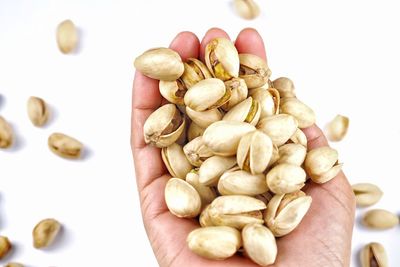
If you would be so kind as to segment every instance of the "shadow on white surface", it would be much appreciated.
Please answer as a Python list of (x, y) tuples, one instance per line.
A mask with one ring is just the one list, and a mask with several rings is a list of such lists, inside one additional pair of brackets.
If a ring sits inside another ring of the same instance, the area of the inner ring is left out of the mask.
[(41, 128), (46, 129), (50, 129), (54, 123), (59, 117), (59, 113), (58, 111), (53, 105), (46, 102), (47, 105), (50, 110), (50, 115), (46, 124), (41, 127)]
[(0, 109), (1, 109), (5, 102), (4, 98), (1, 94), (0, 96)]
[(67, 238), (71, 235), (70, 234), (67, 228), (63, 225), (62, 226), (53, 244), (50, 247), (39, 249), (47, 253), (51, 253), (52, 252), (61, 250), (65, 248), (68, 244), (69, 243), (71, 243), (71, 239)]

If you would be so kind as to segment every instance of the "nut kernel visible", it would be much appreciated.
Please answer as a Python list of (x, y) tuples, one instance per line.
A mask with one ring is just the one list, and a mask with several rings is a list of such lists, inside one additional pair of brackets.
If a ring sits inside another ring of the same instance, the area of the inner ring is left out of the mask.
[(388, 258), (386, 252), (384, 248), (380, 243), (373, 242), (364, 246), (364, 247), (361, 251), (360, 255), (361, 267), (387, 267), (389, 266), (388, 262)]
[(41, 221), (34, 227), (33, 232), (33, 246), (38, 249), (47, 247), (51, 245), (52, 245), (61, 229), (61, 224), (57, 221), (54, 219), (46, 219)]
[(48, 137), (48, 145), (51, 151), (57, 155), (64, 158), (72, 159), (76, 159), (80, 157), (82, 153), (83, 149), (83, 144), (77, 140), (71, 137), (61, 133), (54, 133)]

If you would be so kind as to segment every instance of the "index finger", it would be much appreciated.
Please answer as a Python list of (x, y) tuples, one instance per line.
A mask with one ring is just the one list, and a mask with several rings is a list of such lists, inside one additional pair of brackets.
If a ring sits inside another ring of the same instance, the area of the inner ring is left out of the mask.
[(264, 59), (265, 60), (267, 60), (266, 54), (265, 47), (263, 40), (259, 33), (256, 30), (252, 28), (246, 28), (241, 31), (238, 36), (235, 42), (235, 45), (239, 53), (247, 53), (256, 55)]

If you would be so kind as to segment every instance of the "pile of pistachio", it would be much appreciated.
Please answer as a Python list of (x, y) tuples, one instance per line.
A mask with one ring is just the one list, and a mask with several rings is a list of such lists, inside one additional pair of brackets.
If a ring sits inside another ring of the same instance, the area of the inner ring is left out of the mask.
[(167, 183), (165, 189), (165, 201), (171, 213), (181, 218), (198, 218), (200, 227), (189, 234), (187, 240), (188, 247), (195, 253), (209, 259), (222, 260), (232, 256), (240, 250), (258, 264), (264, 266), (274, 263), (277, 255), (276, 238), (287, 235), (297, 227), (310, 207), (312, 199), (301, 190), (309, 177), (316, 183), (324, 183), (335, 177), (341, 169), (336, 151), (328, 146), (307, 151), (307, 139), (301, 129), (315, 124), (315, 113), (295, 96), (293, 81), (284, 77), (270, 81), (271, 72), (265, 60), (253, 54), (239, 54), (232, 42), (224, 38), (216, 38), (207, 45), (205, 52), (205, 63), (192, 57), (183, 63), (179, 54), (169, 48), (157, 48), (146, 51), (135, 60), (134, 66), (146, 76), (159, 80), (159, 89), (162, 96), (170, 102), (160, 107), (149, 116), (143, 127), (145, 143), (161, 148), (162, 158), (172, 177)]

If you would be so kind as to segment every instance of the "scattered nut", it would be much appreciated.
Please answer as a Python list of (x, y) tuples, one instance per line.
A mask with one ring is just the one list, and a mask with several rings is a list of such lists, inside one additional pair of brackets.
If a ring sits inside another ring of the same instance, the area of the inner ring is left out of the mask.
[(381, 244), (375, 242), (365, 245), (364, 247), (361, 251), (360, 255), (361, 267), (388, 267), (388, 258), (386, 252), (384, 248)]
[(383, 194), (379, 187), (373, 184), (367, 183), (361, 183), (357, 184), (351, 185), (356, 199), (357, 206), (363, 207), (370, 206), (375, 204), (379, 201)]
[(11, 127), (9, 123), (1, 116), (0, 117), (0, 148), (7, 148), (11, 147), (14, 141), (14, 135)]
[(48, 137), (48, 145), (51, 151), (55, 153), (57, 155), (61, 157), (71, 159), (75, 159), (80, 158), (81, 155), (83, 150), (83, 144), (81, 143), (77, 140), (71, 137), (61, 133), (54, 133)]
[(54, 219), (46, 219), (41, 221), (34, 227), (33, 232), (33, 246), (38, 249), (43, 248), (50, 247), (48, 246), (52, 245), (60, 231), (61, 227), (60, 223)]
[(327, 137), (330, 141), (334, 141), (335, 142), (340, 141), (344, 138), (347, 133), (349, 125), (349, 118), (341, 115), (337, 115), (326, 127), (326, 131)]
[(28, 99), (27, 106), (28, 115), (30, 120), (31, 120), (32, 124), (38, 127), (42, 126), (48, 121), (49, 115), (49, 110), (48, 106), (44, 100), (38, 97), (33, 97), (33, 96)]
[(374, 209), (366, 212), (363, 217), (362, 220), (363, 225), (369, 228), (384, 230), (385, 229), (389, 229), (399, 225), (399, 217), (395, 214), (386, 210), (380, 209)]
[(254, 19), (259, 16), (260, 10), (259, 6), (257, 5), (255, 1), (251, 0), (234, 0), (234, 7), (238, 15), (243, 18), (249, 20)]
[(78, 31), (74, 24), (71, 20), (65, 20), (58, 25), (57, 30), (57, 43), (59, 48), (62, 53), (67, 54), (73, 51), (76, 47), (78, 43)]
[(0, 236), (0, 260), (4, 258), (11, 250), (12, 249), (12, 245), (7, 237), (3, 236)]

